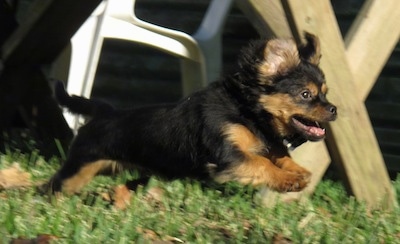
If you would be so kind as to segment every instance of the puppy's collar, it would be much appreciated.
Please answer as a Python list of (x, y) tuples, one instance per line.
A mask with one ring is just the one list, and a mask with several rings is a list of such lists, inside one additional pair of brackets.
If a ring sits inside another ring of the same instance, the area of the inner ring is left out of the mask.
[(293, 151), (295, 149), (299, 146), (306, 142), (307, 140), (303, 137), (299, 135), (296, 135), (296, 136), (284, 138), (283, 141), (283, 143), (288, 149), (289, 150)]

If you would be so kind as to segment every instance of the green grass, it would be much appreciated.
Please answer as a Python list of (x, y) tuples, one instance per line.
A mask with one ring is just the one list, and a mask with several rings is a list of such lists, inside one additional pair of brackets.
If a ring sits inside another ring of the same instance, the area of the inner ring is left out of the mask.
[[(314, 195), (304, 203), (283, 203), (271, 208), (265, 208), (255, 203), (254, 198), (256, 191), (249, 187), (241, 187), (235, 184), (213, 187), (203, 187), (198, 181), (178, 180), (168, 182), (153, 178), (147, 186), (141, 187), (132, 195), (130, 206), (125, 210), (118, 210), (93, 192), (104, 192), (134, 176), (126, 173), (115, 178), (99, 176), (85, 188), (80, 195), (56, 199), (38, 194), (34, 187), (0, 191), (0, 243), (7, 243), (15, 238), (22, 237), (30, 239), (43, 234), (49, 234), (58, 237), (53, 243), (147, 243), (158, 240), (192, 243), (270, 243), (275, 238), (287, 238), (296, 243), (400, 243), (400, 211), (397, 207), (393, 212), (377, 211), (367, 211), (364, 206), (348, 196), (341, 184), (326, 180), (320, 183)], [(22, 168), (30, 173), (34, 182), (44, 181), (54, 173), (58, 166), (57, 159), (46, 162), (35, 153), (24, 155), (20, 153), (9, 153), (0, 155), (0, 169), (8, 167), (12, 162), (18, 162)], [(164, 196), (160, 202), (148, 197), (147, 190), (154, 187), (164, 188)], [(399, 197), (400, 195), (400, 178), (393, 183)]]

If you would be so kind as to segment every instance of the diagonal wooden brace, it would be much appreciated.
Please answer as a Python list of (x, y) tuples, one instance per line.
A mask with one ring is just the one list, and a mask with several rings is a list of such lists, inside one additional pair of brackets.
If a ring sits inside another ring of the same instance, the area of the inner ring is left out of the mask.
[[(339, 119), (330, 125), (328, 145), (334, 162), (343, 170), (350, 192), (355, 195), (358, 200), (366, 202), (368, 206), (373, 207), (383, 206), (389, 208), (395, 204), (395, 195), (366, 110), (363, 101), (371, 85), (363, 92), (358, 92), (361, 84), (355, 81), (359, 78), (352, 73), (360, 70), (353, 70), (349, 64), (352, 60), (350, 47), (346, 52), (332, 7), (329, 0), (309, 0), (305, 1), (291, 0), (271, 0), (267, 1), (257, 0), (249, 0), (248, 5), (242, 1), (238, 4), (244, 12), (253, 15), (252, 19), (259, 31), (266, 28), (280, 35), (286, 35), (287, 26), (290, 26), (293, 35), (299, 42), (304, 31), (310, 32), (317, 35), (321, 39), (322, 55), (321, 67), (324, 71), (331, 91), (329, 95), (331, 101), (338, 105), (339, 113)], [(378, 11), (376, 6), (369, 0), (361, 13), (365, 14), (366, 9), (375, 14), (384, 12), (388, 15), (392, 13), (396, 16), (399, 8), (393, 6), (394, 1), (386, 0), (393, 10), (386, 9)], [(393, 45), (396, 34), (389, 38), (391, 47), (383, 47), (386, 57), (380, 59), (378, 67), (374, 69), (372, 73), (379, 73)], [(356, 21), (352, 31), (352, 45), (357, 45), (360, 33), (355, 30), (365, 25)], [(309, 155), (315, 163), (317, 169), (318, 158), (324, 159), (324, 151)], [(391, 17), (386, 24), (395, 25), (396, 17)], [(379, 24), (378, 17), (372, 17), (368, 19)], [(270, 5), (275, 11), (268, 11)], [(369, 38), (374, 39), (372, 33)]]

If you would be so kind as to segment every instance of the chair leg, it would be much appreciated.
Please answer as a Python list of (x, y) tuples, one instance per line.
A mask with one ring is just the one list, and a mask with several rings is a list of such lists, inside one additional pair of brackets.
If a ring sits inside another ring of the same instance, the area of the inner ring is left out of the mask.
[(193, 92), (198, 90), (207, 85), (206, 74), (205, 67), (198, 62), (192, 61), (194, 60), (185, 59), (181, 59), (180, 64), (181, 62), (181, 72), (182, 88), (183, 96), (187, 96)]
[[(103, 42), (103, 39), (100, 34), (100, 29), (102, 18), (97, 16), (96, 18), (90, 19), (82, 26), (72, 39), (71, 65), (69, 71), (67, 87), (67, 91), (71, 94), (87, 97), (90, 97), (96, 72), (102, 46)], [(63, 113), (70, 127), (76, 131), (81, 123), (83, 123), (83, 118), (77, 115), (73, 115), (69, 113)]]
[(204, 18), (200, 26), (196, 32), (193, 37), (198, 43), (202, 50), (204, 55), (207, 74), (207, 79), (209, 83), (215, 80), (221, 75), (222, 65), (222, 38), (223, 28), (234, 0), (212, 0), (208, 8)]
[(198, 43), (202, 50), (205, 58), (205, 62), (204, 64), (207, 72), (206, 73), (208, 83), (212, 82), (218, 79), (221, 74), (222, 70), (222, 45), (221, 34), (223, 33), (218, 33), (217, 35), (208, 40), (198, 40)]

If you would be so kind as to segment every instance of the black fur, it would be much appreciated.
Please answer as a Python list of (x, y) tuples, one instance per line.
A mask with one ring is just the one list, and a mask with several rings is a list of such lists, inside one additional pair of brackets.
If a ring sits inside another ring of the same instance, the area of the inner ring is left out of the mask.
[[(60, 105), (67, 107), (71, 112), (85, 115), (90, 117), (87, 123), (81, 127), (70, 148), (67, 160), (51, 181), (52, 191), (60, 191), (62, 187), (62, 182), (74, 175), (85, 165), (95, 161), (104, 159), (114, 160), (126, 168), (137, 167), (168, 177), (187, 177), (206, 178), (228, 169), (233, 165), (241, 163), (246, 158), (239, 148), (226, 138), (224, 134), (224, 126), (231, 124), (239, 124), (244, 126), (264, 144), (262, 155), (269, 155), (277, 148), (287, 153), (287, 149), (283, 144), (284, 137), (299, 137), (298, 132), (282, 135), (277, 132), (273, 120), (274, 115), (265, 109), (259, 101), (261, 95), (289, 94), (295, 96), (302, 88), (306, 81), (314, 81), (319, 87), (324, 81), (323, 74), (316, 65), (311, 64), (304, 60), (296, 67), (282, 75), (270, 76), (271, 84), (260, 84), (259, 79), (259, 67), (264, 59), (263, 53), (267, 42), (264, 40), (251, 43), (242, 53), (239, 62), (238, 70), (232, 74), (185, 98), (175, 104), (169, 104), (150, 106), (126, 110), (115, 109), (108, 104), (75, 96), (69, 96), (65, 91), (61, 82), (56, 84), (55, 94)], [(324, 97), (322, 102), (328, 103)]]
[[(239, 103), (229, 96), (223, 83), (219, 82), (213, 84), (201, 91), (193, 94), (176, 104), (169, 104), (150, 106), (128, 110), (112, 110), (103, 103), (78, 97), (70, 97), (64, 92), (61, 97), (57, 95), (57, 99), (62, 103), (76, 102), (77, 107), (67, 107), (73, 112), (92, 116), (88, 123), (81, 127), (70, 149), (69, 155), (74, 157), (68, 159), (67, 165), (73, 170), (70, 164), (78, 164), (103, 159), (110, 159), (137, 164), (167, 177), (193, 176), (202, 177), (208, 175), (205, 166), (208, 162), (217, 162), (222, 165), (232, 161), (232, 150), (231, 145), (225, 145), (221, 135), (221, 127), (229, 121), (237, 123), (246, 123), (246, 119), (242, 117), (240, 110), (237, 105)], [(63, 86), (59, 82), (58, 89)]]

